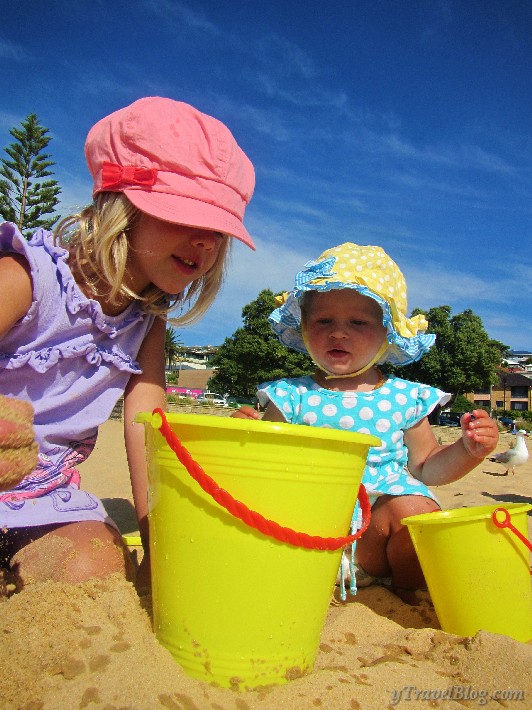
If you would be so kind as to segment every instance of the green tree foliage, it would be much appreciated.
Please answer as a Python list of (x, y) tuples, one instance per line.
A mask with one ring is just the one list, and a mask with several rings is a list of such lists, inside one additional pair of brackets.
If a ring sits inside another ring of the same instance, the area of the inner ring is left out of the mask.
[(172, 328), (166, 326), (165, 343), (165, 362), (167, 366), (173, 365), (181, 356), (183, 344)]
[(436, 334), (436, 343), (426, 355), (417, 362), (400, 368), (386, 368), (400, 376), (435, 386), (453, 394), (453, 400), (461, 394), (485, 388), (497, 382), (497, 370), (503, 357), (510, 349), (498, 341), (490, 339), (483, 326), (481, 318), (468, 309), (461, 313), (452, 316), (450, 306), (438, 306), (426, 311), (416, 309), (413, 314), (423, 313), (429, 322), (428, 331)]
[(42, 152), (51, 140), (47, 129), (40, 125), (36, 114), (30, 114), (21, 124), (21, 128), (12, 128), (9, 133), (17, 140), (4, 149), (9, 158), (0, 159), (0, 214), (4, 220), (14, 222), (28, 239), (35, 228), (42, 227), (50, 230), (59, 216), (44, 218), (42, 216), (52, 214), (59, 201), (60, 188), (54, 179), (45, 179), (53, 174), (49, 169), (54, 163), (48, 154)]
[(245, 325), (235, 331), (233, 335), (225, 340), (212, 359), (211, 363), (217, 372), (209, 381), (209, 387), (212, 391), (227, 392), (236, 397), (253, 397), (259, 384), (265, 381), (272, 380), (287, 376), (293, 377), (312, 372), (314, 368), (309, 357), (289, 349), (282, 345), (273, 333), (267, 318), (276, 306), (273, 292), (267, 289), (260, 292), (257, 298), (243, 308), (242, 317)]
[(463, 395), (458, 395), (453, 401), (451, 411), (462, 413), (465, 412), (470, 412), (477, 408), (474, 403), (469, 400)]

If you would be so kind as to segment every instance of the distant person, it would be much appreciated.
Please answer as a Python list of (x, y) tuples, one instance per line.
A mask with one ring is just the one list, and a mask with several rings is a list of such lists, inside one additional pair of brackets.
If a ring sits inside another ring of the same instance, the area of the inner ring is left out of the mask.
[[(146, 582), (149, 568), (144, 426), (132, 424), (136, 413), (165, 406), (164, 353), (166, 316), (176, 305), (182, 310), (175, 322), (190, 323), (201, 317), (215, 298), (222, 283), (232, 236), (255, 248), (241, 220), (254, 188), (254, 168), (225, 125), (187, 104), (160, 97), (143, 98), (99, 121), (89, 132), (85, 146), (86, 160), (94, 181), (94, 202), (80, 213), (62, 221), (54, 235), (39, 228), (28, 243), (11, 222), (0, 225), (0, 392), (12, 399), (12, 409), (20, 409), (19, 399), (34, 405), (34, 436), (39, 448), (38, 464), (30, 474), (0, 493), (0, 566), (13, 571), (20, 587), (29, 580), (53, 579), (74, 582), (127, 570), (129, 556), (115, 523), (109, 518), (100, 500), (81, 488), (77, 467), (94, 449), (99, 425), (107, 420), (118, 398), (124, 393), (125, 441), (138, 520), (145, 553), (138, 580)], [(6, 430), (0, 413), (0, 434)]]
[[(400, 522), (406, 516), (438, 510), (439, 504), (428, 486), (447, 484), (464, 476), (496, 447), (499, 429), (483, 409), (464, 414), (461, 419), (462, 437), (449, 446), (439, 446), (427, 418), (434, 408), (447, 402), (451, 396), (430, 386), (383, 374), (377, 365), (387, 362), (397, 365), (406, 365), (421, 358), (434, 343), (436, 336), (424, 333), (428, 325), (423, 315), (407, 318), (406, 282), (399, 268), (381, 248), (346, 243), (326, 251), (315, 261), (308, 262), (295, 279), (295, 288), (269, 318), (273, 329), (283, 344), (311, 356), (317, 367), (314, 375), (277, 380), (260, 385), (257, 396), (267, 408), (262, 419), (367, 433), (380, 437), (382, 444), (369, 450), (363, 481), (372, 503), (371, 522), (356, 546), (357, 582), (363, 585), (380, 578), (390, 577), (393, 590), (405, 601), (416, 603), (416, 591), (426, 585), (408, 530)], [(245, 408), (235, 415), (254, 417), (253, 409)], [(355, 513), (353, 530), (360, 524)]]

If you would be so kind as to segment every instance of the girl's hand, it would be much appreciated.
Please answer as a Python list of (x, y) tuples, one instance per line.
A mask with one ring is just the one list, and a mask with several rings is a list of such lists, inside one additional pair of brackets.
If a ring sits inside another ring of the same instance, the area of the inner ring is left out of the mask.
[(463, 444), (467, 452), (473, 457), (479, 459), (483, 459), (493, 451), (497, 446), (499, 435), (499, 431), (496, 423), (488, 414), (485, 410), (474, 410), (473, 412), (464, 414), (461, 419), (462, 437)]
[(248, 405), (243, 405), (240, 409), (236, 410), (231, 416), (232, 418), (255, 419), (260, 419), (259, 413), (252, 407)]
[(9, 490), (18, 484), (23, 478), (34, 470), (38, 462), (38, 447), (34, 440), (33, 421), (33, 408), (28, 402), (0, 395), (0, 490)]

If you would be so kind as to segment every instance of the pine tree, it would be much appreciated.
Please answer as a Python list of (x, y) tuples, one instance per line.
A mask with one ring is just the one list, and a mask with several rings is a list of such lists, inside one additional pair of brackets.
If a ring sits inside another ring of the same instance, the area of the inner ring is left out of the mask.
[(9, 133), (17, 140), (5, 149), (10, 159), (4, 158), (0, 160), (0, 214), (5, 220), (14, 222), (27, 238), (38, 227), (50, 229), (57, 220), (59, 215), (46, 218), (42, 216), (52, 214), (59, 201), (58, 196), (61, 190), (55, 179), (42, 179), (54, 174), (48, 169), (55, 163), (49, 159), (50, 155), (42, 152), (51, 140), (48, 129), (40, 125), (36, 114), (30, 114), (21, 124), (21, 128), (12, 128)]

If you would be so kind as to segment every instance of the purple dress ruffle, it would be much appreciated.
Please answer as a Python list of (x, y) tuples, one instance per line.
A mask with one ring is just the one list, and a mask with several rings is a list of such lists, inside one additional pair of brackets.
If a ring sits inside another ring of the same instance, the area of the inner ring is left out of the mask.
[(0, 341), (0, 393), (32, 402), (35, 411), (34, 428), (40, 452), (38, 467), (12, 490), (0, 492), (0, 529), (86, 520), (98, 520), (114, 525), (98, 498), (80, 489), (80, 477), (76, 466), (86, 459), (94, 448), (99, 425), (107, 420), (132, 374), (141, 373), (136, 358), (155, 317), (142, 311), (135, 301), (120, 315), (112, 317), (104, 314), (99, 303), (86, 297), (76, 283), (67, 262), (68, 252), (63, 248), (54, 245), (52, 234), (41, 229), (36, 231), (28, 243), (13, 224), (5, 223), (0, 226), (0, 251), (21, 254), (29, 262), (33, 284), (33, 299), (29, 311)]

